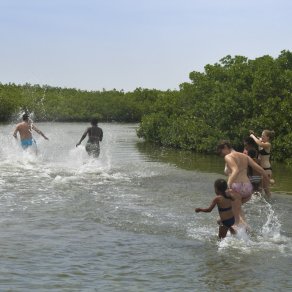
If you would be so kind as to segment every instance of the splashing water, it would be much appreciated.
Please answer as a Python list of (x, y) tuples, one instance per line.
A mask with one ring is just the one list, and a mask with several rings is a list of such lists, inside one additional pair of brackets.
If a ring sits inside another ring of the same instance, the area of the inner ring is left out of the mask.
[(263, 198), (262, 198), (264, 206), (265, 204), (266, 210), (265, 208), (267, 221), (263, 226), (262, 229), (262, 234), (265, 239), (269, 239), (276, 240), (280, 238), (281, 237), (280, 232), (281, 228), (281, 224), (271, 204)]
[[(290, 225), (286, 226), (282, 223), (289, 219), (289, 205), (285, 203), (283, 215), (279, 215), (279, 203), (255, 196), (244, 207), (251, 230), (239, 229), (236, 236), (229, 235), (222, 241), (217, 240), (218, 227), (216, 223), (217, 212), (197, 215), (192, 209), (198, 205), (207, 205), (213, 197), (213, 183), (219, 174), (182, 170), (170, 164), (151, 159), (136, 147), (137, 139), (134, 125), (102, 124), (105, 135), (101, 147), (101, 156), (96, 160), (87, 155), (84, 144), (74, 147), (88, 124), (41, 123), (37, 125), (48, 135), (49, 142), (35, 134), (39, 155), (24, 151), (12, 136), (14, 125), (1, 126), (0, 137), (1, 142), (0, 155), (0, 223), (2, 235), (0, 245), (2, 252), (1, 263), (8, 271), (0, 275), (0, 281), (7, 283), (5, 289), (18, 290), (14, 283), (21, 283), (27, 290), (40, 289), (48, 284), (52, 289), (83, 290), (94, 290), (103, 280), (107, 291), (114, 291), (118, 284), (133, 287), (132, 291), (147, 290), (151, 291), (178, 290), (184, 287), (186, 291), (213, 291), (221, 285), (223, 272), (225, 279), (225, 290), (243, 290), (237, 286), (240, 281), (244, 282), (244, 288), (248, 289), (272, 287), (276, 291), (286, 287), (283, 271), (288, 270), (291, 251)], [(265, 280), (258, 283), (250, 277), (250, 267), (257, 266), (260, 262), (262, 268), (252, 272)], [(13, 279), (9, 278), (11, 271), (15, 271)], [(281, 272), (275, 275), (274, 266)], [(271, 263), (266, 263), (267, 253)]]
[(292, 254), (292, 239), (282, 234), (281, 233), (281, 223), (272, 204), (267, 201), (262, 195), (254, 195), (251, 200), (244, 209), (249, 213), (247, 217), (250, 224), (249, 229), (241, 228), (237, 228), (237, 234), (234, 236), (229, 235), (223, 240), (218, 243), (218, 249), (220, 252), (224, 252), (230, 248), (239, 250), (244, 253), (252, 253), (261, 251), (261, 252), (265, 251), (269, 252), (277, 250), (283, 254)]

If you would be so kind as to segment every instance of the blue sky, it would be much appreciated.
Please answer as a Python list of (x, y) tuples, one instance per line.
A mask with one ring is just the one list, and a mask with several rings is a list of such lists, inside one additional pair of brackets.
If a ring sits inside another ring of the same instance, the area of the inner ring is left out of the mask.
[(114, 89), (131, 91), (138, 87), (163, 89), (177, 89), (179, 84), (188, 81), (190, 71), (203, 71), (206, 64), (213, 64), (227, 55), (242, 55), (252, 59), (266, 54), (277, 57), (282, 50), (292, 50), (292, 1), (286, 0), (136, 0), (0, 0), (0, 83), (14, 82), (18, 84), (29, 83), (91, 90)]

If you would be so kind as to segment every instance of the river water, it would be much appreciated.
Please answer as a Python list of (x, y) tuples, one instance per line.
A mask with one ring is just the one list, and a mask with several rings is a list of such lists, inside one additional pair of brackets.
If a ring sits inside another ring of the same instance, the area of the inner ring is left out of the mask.
[(101, 124), (104, 134), (99, 160), (88, 158), (84, 148), (85, 142), (77, 149), (75, 145), (88, 125), (83, 123), (39, 123), (39, 127), (50, 138), (49, 142), (35, 134), (39, 152), (38, 156), (22, 151), (12, 136), (13, 125), (0, 125), (0, 227), (1, 231), (0, 250), (0, 291), (226, 291), (287, 291), (292, 289), (291, 265), (292, 261), (292, 198), (282, 189), (280, 194), (275, 190), (272, 199), (268, 201), (261, 197), (255, 197), (244, 206), (251, 230), (249, 235), (242, 231), (235, 237), (229, 236), (220, 243), (217, 239), (217, 209), (208, 214), (194, 212), (195, 207), (207, 207), (214, 196), (213, 181), (222, 176), (223, 161), (216, 157), (212, 158), (188, 155), (187, 153), (162, 150), (140, 142), (135, 133), (136, 125)]

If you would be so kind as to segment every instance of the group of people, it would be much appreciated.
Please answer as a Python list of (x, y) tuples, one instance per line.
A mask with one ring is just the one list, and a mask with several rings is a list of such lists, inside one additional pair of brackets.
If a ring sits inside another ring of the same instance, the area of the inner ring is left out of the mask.
[[(269, 185), (274, 182), (272, 178), (272, 170), (270, 161), (271, 145), (271, 141), (274, 136), (274, 131), (263, 130), (261, 137), (256, 137), (253, 131), (250, 131), (249, 139), (245, 139), (245, 149), (243, 153), (234, 150), (228, 141), (223, 141), (217, 145), (217, 153), (225, 159), (225, 169), (224, 171), (227, 176), (227, 180), (217, 179), (214, 185), (216, 196), (208, 208), (196, 208), (195, 212), (211, 212), (217, 204), (220, 219), (219, 222), (219, 238), (224, 238), (229, 230), (233, 234), (236, 232), (234, 226), (247, 226), (242, 208), (242, 204), (250, 200), (254, 191), (255, 177), (262, 181), (263, 190), (267, 196), (271, 195)], [(253, 151), (256, 151), (255, 156)], [(260, 182), (256, 181), (257, 185)]]
[[(245, 148), (243, 153), (234, 150), (228, 141), (222, 141), (217, 147), (217, 153), (225, 159), (225, 169), (224, 171), (227, 176), (227, 180), (219, 179), (215, 181), (214, 186), (216, 196), (212, 201), (208, 208), (196, 208), (195, 212), (211, 212), (217, 205), (220, 218), (218, 221), (219, 225), (219, 238), (224, 238), (229, 230), (233, 234), (237, 232), (234, 226), (238, 226), (242, 225), (247, 226), (242, 208), (242, 205), (251, 199), (253, 192), (258, 190), (259, 183), (262, 182), (262, 188), (267, 196), (271, 195), (269, 186), (272, 181), (272, 170), (270, 162), (271, 145), (271, 141), (274, 136), (274, 131), (263, 130), (261, 137), (256, 137), (253, 131), (250, 131), (250, 136), (245, 141)], [(13, 136), (17, 139), (17, 134), (19, 132), (22, 148), (25, 149), (37, 144), (32, 135), (32, 129), (41, 135), (44, 139), (48, 140), (47, 136), (33, 124), (28, 114), (24, 113), (22, 117), (23, 121), (16, 126)], [(86, 129), (76, 146), (77, 148), (88, 135), (88, 140), (85, 147), (88, 154), (98, 158), (100, 151), (100, 143), (103, 138), (103, 131), (98, 125), (97, 119), (92, 119), (91, 126)]]
[[(36, 127), (30, 118), (29, 114), (25, 113), (22, 117), (23, 121), (17, 124), (13, 135), (17, 140), (17, 135), (19, 132), (21, 146), (25, 150), (32, 146), (36, 146), (36, 142), (33, 137), (32, 130), (33, 130), (42, 136), (44, 139), (49, 140), (47, 136), (40, 130)], [(94, 157), (98, 157), (100, 153), (100, 143), (103, 138), (103, 133), (102, 129), (98, 125), (98, 120), (94, 118), (91, 121), (91, 126), (86, 129), (80, 140), (76, 145), (77, 148), (88, 135), (88, 140), (85, 147), (88, 154)]]

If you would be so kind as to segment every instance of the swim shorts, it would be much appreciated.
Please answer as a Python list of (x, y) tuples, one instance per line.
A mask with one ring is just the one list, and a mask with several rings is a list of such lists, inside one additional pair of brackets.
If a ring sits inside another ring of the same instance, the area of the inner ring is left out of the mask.
[(21, 140), (21, 145), (23, 149), (27, 149), (28, 147), (34, 145), (32, 144), (36, 144), (35, 140), (31, 138), (32, 139), (27, 139)]

